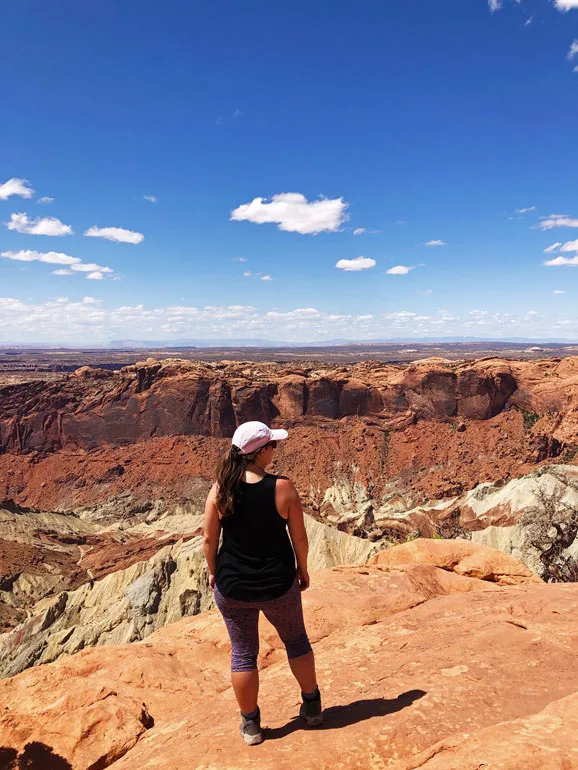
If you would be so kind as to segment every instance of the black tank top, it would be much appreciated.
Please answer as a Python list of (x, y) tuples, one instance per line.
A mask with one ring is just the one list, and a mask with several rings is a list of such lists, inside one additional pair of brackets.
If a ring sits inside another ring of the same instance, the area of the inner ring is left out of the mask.
[(223, 596), (244, 601), (263, 601), (279, 598), (291, 588), (296, 575), (295, 556), (287, 530), (287, 522), (277, 511), (275, 497), (276, 476), (267, 473), (262, 480), (256, 483), (240, 482), (236, 495), (233, 514), (221, 518), (223, 538), (216, 562), (215, 583)]

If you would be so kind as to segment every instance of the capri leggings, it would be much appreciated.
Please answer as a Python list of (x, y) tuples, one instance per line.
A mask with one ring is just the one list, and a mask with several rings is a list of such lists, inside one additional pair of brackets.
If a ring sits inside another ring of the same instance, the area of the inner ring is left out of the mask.
[(230, 638), (232, 647), (231, 670), (235, 672), (256, 670), (259, 647), (258, 621), (261, 610), (275, 628), (285, 646), (288, 659), (296, 658), (312, 650), (304, 624), (300, 586), (296, 578), (291, 588), (279, 598), (265, 601), (245, 601), (223, 597), (215, 584), (214, 593), (215, 602), (224, 619)]

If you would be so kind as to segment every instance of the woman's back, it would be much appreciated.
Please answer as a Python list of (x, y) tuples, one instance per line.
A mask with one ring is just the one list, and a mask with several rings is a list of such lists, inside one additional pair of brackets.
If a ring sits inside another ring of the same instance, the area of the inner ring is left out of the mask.
[(234, 513), (221, 518), (223, 541), (217, 557), (215, 581), (223, 596), (246, 601), (264, 601), (278, 598), (290, 589), (296, 575), (295, 556), (287, 530), (287, 522), (278, 512), (275, 501), (276, 476), (267, 473), (260, 481), (254, 483), (240, 482), (235, 495)]

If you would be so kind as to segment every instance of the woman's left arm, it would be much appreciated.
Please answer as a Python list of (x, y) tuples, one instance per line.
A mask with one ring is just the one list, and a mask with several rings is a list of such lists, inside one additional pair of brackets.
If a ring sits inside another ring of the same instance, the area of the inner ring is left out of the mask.
[(210, 574), (209, 583), (211, 588), (214, 588), (214, 578), (216, 566), (216, 561), (221, 529), (221, 524), (218, 511), (216, 504), (216, 482), (209, 493), (206, 501), (204, 515), (204, 552)]

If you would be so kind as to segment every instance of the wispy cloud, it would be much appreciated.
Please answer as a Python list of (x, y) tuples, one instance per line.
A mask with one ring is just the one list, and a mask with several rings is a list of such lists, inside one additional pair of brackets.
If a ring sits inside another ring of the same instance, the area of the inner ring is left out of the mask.
[(543, 264), (546, 266), (578, 266), (578, 254), (571, 258), (559, 256), (553, 259), (545, 261)]
[(247, 262), (247, 260), (246, 258), (241, 256), (242, 257), (233, 257), (232, 260), (234, 261), (243, 262)]
[[(19, 251), (8, 251), (0, 252), (0, 257), (21, 262), (41, 262), (54, 265), (64, 265), (68, 269), (59, 269), (52, 272), (57, 275), (71, 275), (72, 271), (77, 272), (94, 274), (95, 272), (111, 274), (114, 272), (110, 267), (106, 267), (93, 263), (84, 263), (80, 258), (57, 252), (41, 252), (30, 250), (21, 250)], [(94, 277), (94, 275), (87, 275), (86, 277)]]
[(262, 275), (260, 276), (260, 280), (266, 281), (270, 281), (273, 280), (271, 276), (267, 274), (266, 275)]
[(153, 203), (157, 203), (158, 201), (157, 197), (153, 195), (142, 195), (143, 199), (149, 202)]
[(234, 221), (249, 221), (257, 224), (272, 223), (277, 224), (279, 230), (314, 235), (323, 232), (336, 232), (347, 218), (346, 211), (348, 204), (342, 198), (334, 199), (323, 199), (309, 202), (306, 197), (299, 193), (282, 193), (272, 196), (270, 202), (263, 198), (256, 198), (249, 203), (241, 205), (232, 211), (230, 219)]
[(385, 271), (387, 274), (394, 275), (405, 275), (407, 274), (417, 266), (411, 266), (397, 265)]
[(578, 239), (566, 242), (560, 246), (560, 251), (565, 253), (570, 252), (574, 252), (572, 251), (578, 252)]
[(488, 4), (490, 9), (490, 11), (494, 12), (501, 9), (503, 5), (503, 4), (502, 0), (488, 0)]
[(359, 236), (365, 234), (378, 234), (382, 232), (381, 230), (375, 229), (370, 229), (362, 227), (359, 227), (354, 229), (352, 234), (355, 236)]
[(545, 249), (544, 248), (544, 253), (551, 253), (557, 250), (562, 244), (561, 242), (557, 242), (553, 244), (552, 244)]
[(336, 263), (335, 267), (346, 271), (361, 271), (375, 267), (376, 263), (375, 259), (359, 256), (352, 259), (341, 259)]
[(448, 244), (442, 240), (431, 240), (425, 243), (426, 246), (445, 246)]
[(37, 218), (31, 221), (26, 213), (12, 213), (9, 222), (5, 223), (8, 230), (16, 231), (20, 233), (27, 234), (51, 236), (61, 236), (73, 234), (72, 228), (68, 225), (63, 224), (59, 219), (51, 217)]
[(144, 235), (140, 233), (117, 227), (108, 227), (100, 228), (96, 226), (93, 226), (84, 232), (84, 235), (88, 237), (97, 237), (117, 242), (121, 242), (135, 244), (141, 243), (144, 239)]
[(553, 293), (556, 294), (565, 294), (565, 291), (563, 290), (554, 290)]
[(536, 206), (531, 206), (529, 207), (517, 209), (516, 208), (515, 213), (520, 214), (524, 214), (537, 211)]
[(53, 203), (55, 199), (53, 197), (47, 196), (41, 196), (37, 201), (38, 204), (48, 204)]
[(27, 180), (19, 178), (12, 178), (4, 183), (0, 184), (0, 200), (5, 200), (14, 195), (29, 199), (34, 195), (34, 191)]
[(574, 39), (570, 47), (570, 49), (567, 55), (568, 60), (573, 60), (576, 55), (578, 55), (578, 39)]
[(535, 17), (536, 16), (532, 15), (525, 21), (523, 26), (526, 27), (532, 24), (533, 21)]
[(540, 222), (536, 227), (543, 230), (549, 230), (558, 227), (563, 227), (578, 228), (578, 219), (572, 217), (568, 215), (553, 214), (548, 217), (542, 217)]

